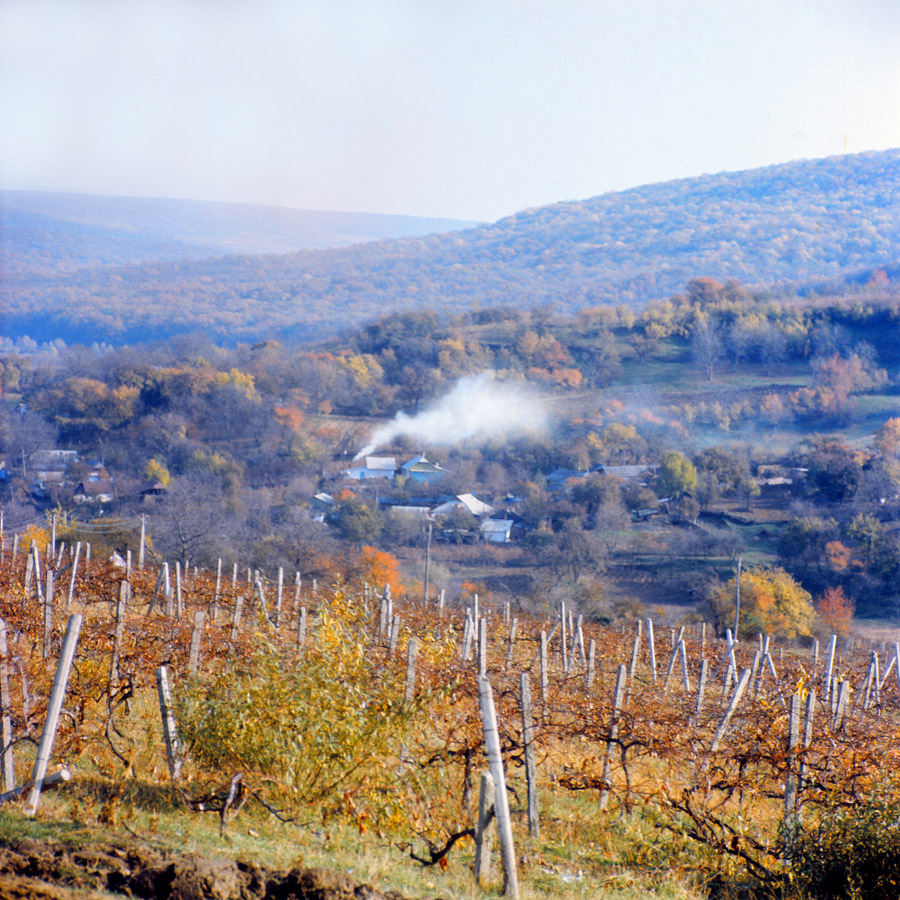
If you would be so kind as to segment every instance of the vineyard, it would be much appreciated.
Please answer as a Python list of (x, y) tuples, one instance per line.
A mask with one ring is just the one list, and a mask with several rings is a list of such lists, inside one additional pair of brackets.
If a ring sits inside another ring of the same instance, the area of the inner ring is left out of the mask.
[[(702, 621), (671, 629), (646, 618), (600, 628), (562, 605), (537, 618), (477, 596), (394, 597), (380, 584), (338, 579), (327, 586), (281, 570), (268, 576), (230, 563), (213, 572), (128, 558), (118, 566), (42, 532), (0, 545), (0, 698), (2, 705), (3, 844), (36, 822), (89, 821), (113, 833), (149, 840), (147, 811), (179, 817), (185, 830), (211, 830), (222, 854), (268, 827), (280, 842), (332, 841), (335, 848), (349, 832), (357, 835), (356, 854), (390, 853), (385, 882), (432, 895), (611, 896), (897, 896), (900, 877), (897, 726), (900, 695), (898, 649), (853, 640), (776, 647), (765, 635), (718, 636)], [(397, 881), (402, 870), (422, 873), (421, 881)]]

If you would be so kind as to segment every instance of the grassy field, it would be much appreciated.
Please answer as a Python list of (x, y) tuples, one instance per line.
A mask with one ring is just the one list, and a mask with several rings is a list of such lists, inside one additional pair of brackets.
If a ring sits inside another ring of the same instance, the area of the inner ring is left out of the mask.
[[(38, 819), (28, 819), (15, 809), (0, 808), (0, 845), (32, 839), (83, 848), (90, 845), (147, 846), (164, 853), (187, 853), (218, 860), (249, 860), (270, 870), (285, 871), (300, 867), (332, 869), (347, 874), (357, 883), (371, 885), (381, 892), (397, 891), (410, 898), (446, 897), (450, 900), (476, 900), (502, 892), (502, 878), (496, 858), (489, 882), (480, 888), (472, 878), (473, 852), (470, 840), (452, 855), (447, 866), (426, 868), (413, 862), (386, 838), (362, 834), (349, 825), (312, 823), (301, 827), (278, 822), (270, 816), (250, 809), (220, 838), (217, 817), (192, 814), (164, 794), (148, 803), (150, 792), (137, 789), (123, 792), (110, 813), (108, 781), (78, 777), (79, 785), (46, 797)], [(652, 896), (664, 900), (699, 900), (703, 895), (692, 873), (662, 866), (653, 856), (668, 856), (669, 849), (652, 847), (662, 839), (642, 817), (623, 818), (614, 831), (597, 828), (597, 813), (591, 801), (549, 805), (544, 820), (545, 835), (538, 841), (517, 841), (522, 900), (595, 897), (623, 900)]]

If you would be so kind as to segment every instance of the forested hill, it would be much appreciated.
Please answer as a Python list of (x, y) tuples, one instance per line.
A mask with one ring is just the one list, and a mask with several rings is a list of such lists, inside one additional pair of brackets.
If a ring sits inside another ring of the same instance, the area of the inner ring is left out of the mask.
[(1, 191), (0, 196), (0, 225), (3, 267), (7, 275), (48, 275), (104, 266), (204, 258), (234, 254), (283, 254), (305, 249), (323, 249), (364, 242), (458, 230), (476, 223), (458, 220), (358, 213), (325, 212), (246, 204), (23, 191)]
[(900, 252), (900, 149), (789, 163), (755, 170), (687, 179), (528, 210), (489, 225), (452, 233), (271, 257), (240, 257), (143, 265), (49, 277), (27, 276), (7, 281), (8, 333), (29, 333), (34, 337), (129, 339), (159, 337), (200, 328), (222, 340), (323, 335), (393, 310), (426, 307), (443, 313), (510, 304), (525, 308), (550, 303), (561, 313), (611, 302), (636, 306), (675, 293), (692, 277), (734, 278), (746, 285), (781, 282), (808, 283), (881, 267), (892, 273)]

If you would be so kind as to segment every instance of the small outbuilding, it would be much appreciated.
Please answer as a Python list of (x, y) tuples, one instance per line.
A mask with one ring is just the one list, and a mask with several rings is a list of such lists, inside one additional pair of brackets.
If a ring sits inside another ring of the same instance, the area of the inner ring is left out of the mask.
[(109, 503), (114, 500), (114, 488), (112, 482), (108, 480), (101, 481), (80, 481), (75, 490), (73, 499), (77, 503), (95, 503), (100, 504)]
[(514, 523), (511, 519), (501, 519), (487, 518), (481, 524), (479, 530), (483, 541), (487, 543), (510, 543), (512, 530)]

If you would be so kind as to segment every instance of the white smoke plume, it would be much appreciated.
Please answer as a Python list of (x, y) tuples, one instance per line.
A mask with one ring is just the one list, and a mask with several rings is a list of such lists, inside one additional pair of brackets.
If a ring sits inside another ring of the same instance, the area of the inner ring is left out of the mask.
[(413, 438), (422, 444), (437, 445), (453, 444), (467, 440), (483, 440), (540, 431), (547, 426), (547, 415), (539, 397), (524, 386), (497, 380), (490, 370), (475, 376), (461, 378), (448, 394), (412, 417), (400, 411), (392, 421), (374, 430), (368, 445), (357, 453), (355, 459), (370, 455), (378, 448), (401, 436)]

